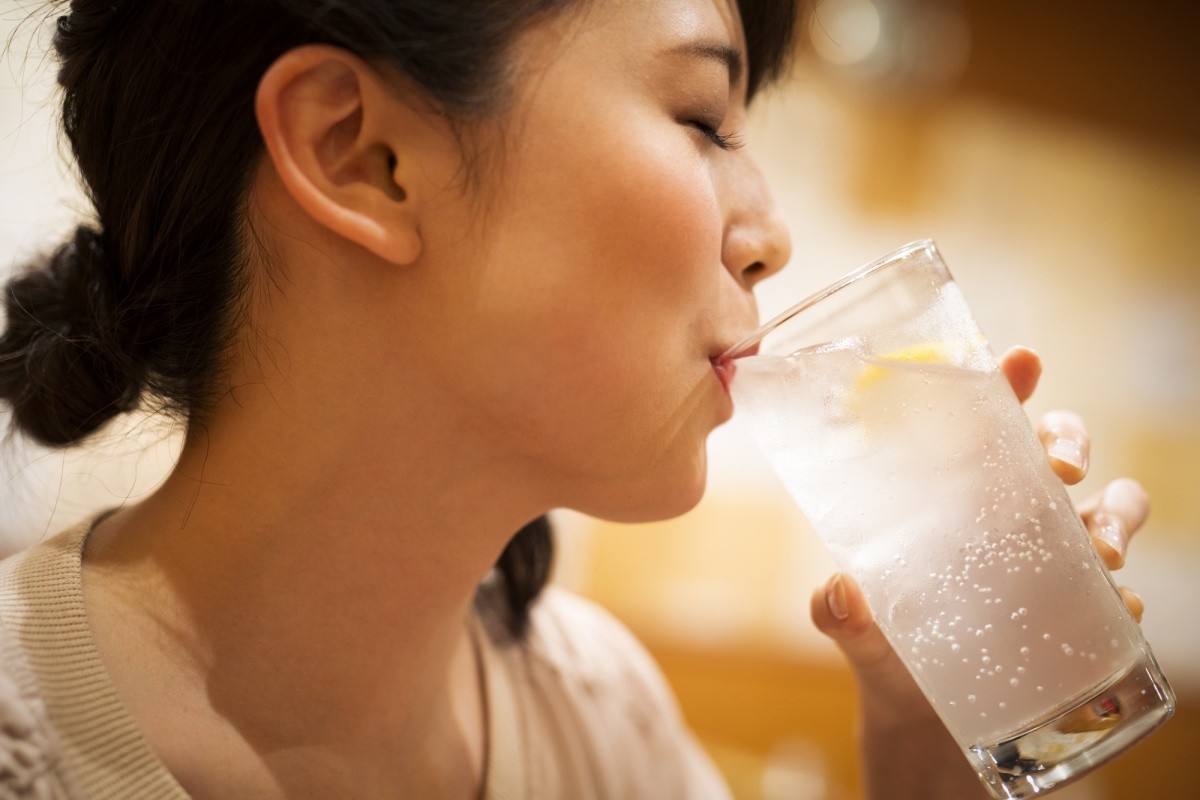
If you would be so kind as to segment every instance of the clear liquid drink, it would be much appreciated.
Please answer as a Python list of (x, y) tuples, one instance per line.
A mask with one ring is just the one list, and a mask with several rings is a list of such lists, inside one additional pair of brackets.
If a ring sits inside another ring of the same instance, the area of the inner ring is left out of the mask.
[[(857, 579), (882, 630), (995, 797), (1031, 797), (1080, 774), (1163, 723), (1173, 711), (1175, 698), (1091, 544), (1086, 531), (932, 242), (925, 240), (878, 261), (770, 323), (734, 350), (736, 370), (730, 387), (737, 406), (788, 489), (845, 571)], [(761, 339), (761, 353), (746, 349)]]

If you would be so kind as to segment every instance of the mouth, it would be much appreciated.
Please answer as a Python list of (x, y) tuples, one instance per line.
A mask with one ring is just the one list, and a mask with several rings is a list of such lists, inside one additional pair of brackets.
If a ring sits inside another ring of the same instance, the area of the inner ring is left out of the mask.
[[(728, 347), (724, 347), (709, 359), (714, 372), (721, 383), (724, 390), (728, 395), (736, 370), (736, 359), (727, 358)], [(757, 343), (738, 354), (739, 358), (756, 355), (760, 346)]]
[(730, 385), (736, 371), (736, 367), (733, 361), (728, 359), (722, 359), (719, 357), (711, 357), (710, 361), (713, 370), (727, 395), (730, 393)]

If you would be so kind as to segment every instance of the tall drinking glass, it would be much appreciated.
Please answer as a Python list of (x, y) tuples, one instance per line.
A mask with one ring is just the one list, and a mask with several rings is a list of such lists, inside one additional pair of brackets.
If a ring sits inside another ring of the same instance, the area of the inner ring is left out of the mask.
[(737, 406), (783, 482), (843, 569), (859, 581), (878, 624), (994, 798), (1028, 798), (1080, 775), (1147, 735), (1173, 714), (1175, 696), (1089, 540), (1088, 535), (932, 240), (915, 242), (847, 276), (766, 324), (726, 354), (735, 369), (730, 388)]

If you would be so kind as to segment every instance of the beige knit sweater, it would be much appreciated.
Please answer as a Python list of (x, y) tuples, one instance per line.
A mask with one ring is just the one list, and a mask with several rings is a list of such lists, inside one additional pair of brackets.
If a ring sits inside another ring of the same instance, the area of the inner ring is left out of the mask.
[[(517, 800), (526, 798), (619, 799), (728, 798), (724, 784), (687, 731), (657, 667), (628, 631), (598, 606), (553, 588), (536, 605), (527, 639), (516, 645), (475, 626), (482, 657), (488, 725), (486, 795), (489, 800)], [(83, 525), (0, 562), (0, 799), (186, 800), (188, 796), (146, 740), (115, 690), (94, 644), (84, 608), (81, 579), (81, 555), (90, 525)]]

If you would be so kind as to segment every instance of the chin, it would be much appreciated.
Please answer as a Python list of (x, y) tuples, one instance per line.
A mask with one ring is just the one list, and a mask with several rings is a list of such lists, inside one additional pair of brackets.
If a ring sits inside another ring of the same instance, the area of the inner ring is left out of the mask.
[(578, 508), (582, 512), (598, 518), (617, 523), (643, 523), (660, 521), (678, 517), (692, 510), (702, 499), (706, 489), (707, 469), (706, 457), (702, 449), (700, 456), (688, 468), (668, 470), (664, 469), (648, 474), (626, 484), (623, 491), (614, 492), (614, 497), (590, 509)]

